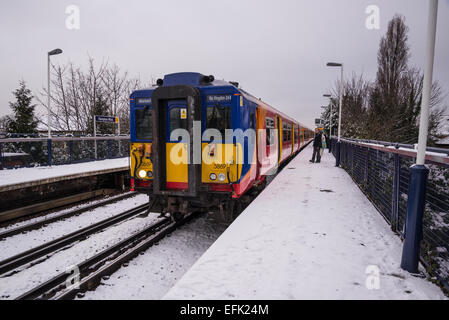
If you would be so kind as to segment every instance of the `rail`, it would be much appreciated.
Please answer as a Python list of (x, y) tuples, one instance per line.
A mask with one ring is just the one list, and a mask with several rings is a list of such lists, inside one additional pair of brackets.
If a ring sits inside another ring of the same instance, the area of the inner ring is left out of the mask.
[[(367, 140), (341, 139), (340, 156), (340, 165), (352, 178), (396, 233), (403, 239), (404, 235), (409, 187), (410, 167), (415, 163), (416, 151), (408, 145)], [(427, 186), (426, 203), (423, 225), (423, 241), (421, 241), (421, 261), (429, 273), (433, 276), (435, 281), (449, 292), (449, 157), (447, 149), (428, 148), (426, 154), (426, 164), (430, 170)], [(332, 153), (336, 155), (335, 145), (337, 141), (333, 136), (332, 141)]]

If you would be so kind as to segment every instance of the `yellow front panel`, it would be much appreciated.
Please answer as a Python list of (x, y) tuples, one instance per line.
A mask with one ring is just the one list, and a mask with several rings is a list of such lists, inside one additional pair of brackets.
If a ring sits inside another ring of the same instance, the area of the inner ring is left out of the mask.
[[(143, 180), (149, 180), (153, 179), (147, 175), (144, 177), (140, 176), (139, 173), (142, 169), (143, 170), (148, 173), (148, 171), (153, 172), (153, 165), (149, 157), (151, 153), (152, 143), (131, 143), (130, 164), (130, 169), (131, 177), (136, 178)], [(134, 172), (136, 172), (136, 176), (134, 176)]]
[[(202, 143), (202, 183), (229, 183), (227, 176), (227, 168), (229, 165), (229, 177), (232, 183), (239, 180), (241, 173), (244, 156), (241, 144), (234, 145), (232, 144), (216, 144)], [(218, 177), (220, 173), (223, 173), (226, 177), (224, 181), (219, 181)], [(218, 178), (215, 180), (210, 180), (210, 173), (215, 173)], [(237, 164), (235, 159), (239, 159)]]
[(166, 143), (166, 174), (167, 182), (188, 183), (188, 148), (186, 143)]

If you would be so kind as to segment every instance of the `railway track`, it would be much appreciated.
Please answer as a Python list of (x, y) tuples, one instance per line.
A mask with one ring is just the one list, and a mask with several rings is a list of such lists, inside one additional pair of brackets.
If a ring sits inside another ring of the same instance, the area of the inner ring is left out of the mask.
[(23, 267), (27, 264), (33, 265), (41, 262), (49, 258), (52, 254), (65, 247), (77, 241), (83, 240), (92, 234), (100, 231), (110, 226), (114, 225), (132, 217), (134, 217), (151, 207), (154, 202), (149, 204), (147, 203), (113, 216), (61, 237), (8, 258), (0, 262), (0, 276), (3, 277), (10, 276), (21, 271), (17, 268)]
[(11, 236), (38, 229), (51, 223), (68, 218), (79, 215), (86, 212), (93, 210), (99, 207), (103, 206), (135, 196), (136, 194), (132, 192), (112, 197), (108, 199), (93, 203), (93, 204), (79, 208), (47, 218), (44, 218), (35, 222), (31, 223), (15, 228), (1, 232), (0, 233), (0, 240), (4, 239)]
[(80, 281), (76, 283), (67, 283), (72, 275), (64, 271), (51, 279), (16, 298), (16, 300), (46, 299), (59, 300), (74, 299), (78, 293), (93, 289), (100, 284), (102, 278), (111, 274), (117, 270), (123, 265), (159, 241), (182, 225), (196, 217), (199, 214), (195, 212), (187, 216), (183, 219), (177, 222), (173, 222), (170, 218), (165, 218), (158, 222), (141, 231), (88, 259), (76, 266), (79, 273)]
[[(66, 207), (74, 205), (78, 203), (95, 199), (99, 197), (113, 194), (116, 190), (112, 189), (97, 189), (97, 190), (80, 193), (64, 197), (54, 199), (43, 202), (39, 202), (32, 204), (19, 207), (5, 211), (0, 211), (0, 224), (5, 225), (43, 215), (50, 211), (57, 209), (61, 210)], [(9, 195), (2, 194), (5, 198)], [(34, 200), (39, 201), (39, 198)]]

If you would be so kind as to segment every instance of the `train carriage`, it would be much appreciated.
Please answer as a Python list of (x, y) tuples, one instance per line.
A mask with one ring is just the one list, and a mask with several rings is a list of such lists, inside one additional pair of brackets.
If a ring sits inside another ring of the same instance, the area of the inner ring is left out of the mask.
[(274, 173), (281, 164), (295, 154), (311, 140), (312, 134), (309, 129), (238, 87), (238, 83), (215, 80), (213, 76), (205, 76), (199, 73), (175, 73), (158, 80), (156, 87), (134, 91), (130, 97), (130, 124), (131, 142), (130, 153), (131, 161), (130, 172), (132, 189), (149, 194), (157, 203), (156, 210), (165, 213), (170, 213), (176, 220), (195, 209), (213, 213), (222, 220), (232, 220), (248, 198), (246, 194), (263, 186), (267, 175)]

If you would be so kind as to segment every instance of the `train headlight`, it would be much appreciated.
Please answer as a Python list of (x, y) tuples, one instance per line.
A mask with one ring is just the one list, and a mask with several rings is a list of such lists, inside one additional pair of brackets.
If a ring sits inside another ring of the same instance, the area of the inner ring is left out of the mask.
[(215, 173), (211, 173), (210, 176), (210, 180), (215, 181), (217, 179), (217, 175)]
[(225, 181), (226, 177), (224, 173), (220, 173), (218, 176), (218, 180), (221, 182)]
[(138, 176), (141, 178), (145, 178), (147, 173), (146, 172), (145, 170), (141, 170), (138, 172)]
[(148, 171), (147, 174), (147, 175), (149, 178), (153, 177), (153, 172), (152, 171)]

